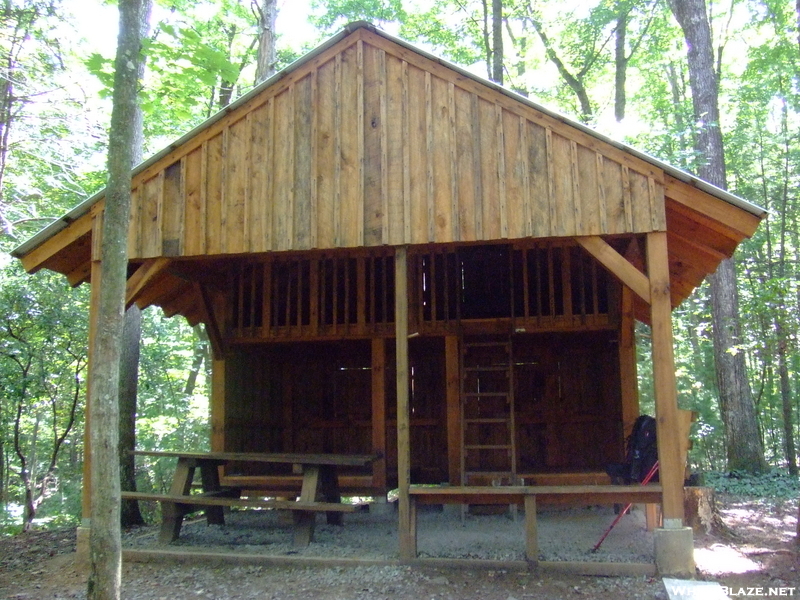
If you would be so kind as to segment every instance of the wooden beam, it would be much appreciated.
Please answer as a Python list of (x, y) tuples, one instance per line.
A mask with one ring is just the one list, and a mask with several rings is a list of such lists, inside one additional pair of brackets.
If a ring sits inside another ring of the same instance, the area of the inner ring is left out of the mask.
[(213, 300), (205, 285), (195, 282), (193, 285), (202, 299), (201, 305), (205, 324), (211, 347), (213, 356), (215, 360), (222, 360), (224, 353), (224, 343), (223, 330), (221, 329), (219, 320), (217, 316)]
[(713, 196), (687, 183), (665, 174), (664, 178), (665, 188), (665, 195), (688, 208), (699, 213), (723, 226), (736, 232), (742, 237), (751, 237), (765, 215), (757, 216), (743, 209), (737, 207), (719, 198)]
[(397, 409), (397, 442), (399, 530), (400, 560), (410, 560), (416, 558), (415, 542), (409, 493), (410, 485), (410, 472), (411, 458), (410, 454), (409, 369), (408, 344), (408, 271), (407, 267), (408, 249), (404, 246), (396, 248), (395, 256), (395, 318)]
[(371, 371), (372, 377), (372, 450), (374, 454), (379, 454), (383, 457), (373, 463), (373, 486), (385, 490), (387, 481), (386, 462), (386, 373), (385, 369), (386, 359), (386, 347), (384, 338), (372, 338), (372, 345)]
[(169, 266), (171, 260), (167, 258), (161, 257), (159, 258), (151, 259), (144, 262), (127, 281), (126, 286), (125, 307), (128, 308), (135, 302), (145, 288), (160, 274)]
[(446, 403), (447, 427), (447, 444), (449, 480), (451, 485), (460, 485), (461, 481), (461, 418), (459, 352), (458, 337), (453, 335), (445, 336)]
[[(92, 401), (88, 384), (86, 390), (86, 409), (84, 413), (84, 451), (82, 497), (82, 520), (88, 524), (91, 517), (91, 426), (89, 405)], [(95, 355), (94, 345), (98, 326), (98, 314), (100, 297), (101, 277), (101, 262), (92, 260), (91, 267), (91, 278), (92, 284), (90, 290), (88, 356), (87, 372), (90, 372)]]
[(189, 293), (184, 291), (168, 301), (161, 304), (162, 310), (166, 317), (170, 318), (178, 314), (185, 316), (194, 310), (203, 301), (197, 294), (194, 288), (188, 288)]
[(648, 278), (599, 236), (585, 236), (573, 238), (580, 245), (642, 299), (649, 304), (651, 291)]
[(142, 310), (152, 305), (156, 305), (163, 306), (172, 302), (188, 288), (191, 284), (183, 279), (163, 273), (158, 282), (144, 288), (138, 296), (135, 303)]
[(539, 550), (538, 545), (538, 536), (536, 495), (526, 495), (524, 502), (526, 533), (526, 557), (529, 563), (536, 565), (538, 561)]
[(77, 267), (66, 273), (67, 280), (72, 287), (76, 287), (90, 279), (91, 275), (92, 265), (90, 260), (80, 263)]
[(662, 232), (647, 233), (647, 260), (651, 291), (651, 307), (652, 357), (659, 460), (659, 476), (663, 491), (662, 508), (665, 528), (677, 528), (683, 526), (684, 511), (683, 496), (684, 466), (680, 464), (681, 450), (677, 398), (671, 314), (670, 281), (667, 245), (667, 234)]
[(620, 364), (620, 382), (622, 402), (622, 417), (623, 435), (630, 431), (640, 411), (638, 392), (637, 361), (636, 351), (635, 328), (634, 301), (633, 293), (628, 287), (621, 287), (621, 314), (620, 335), (618, 348)]
[(742, 236), (719, 223), (696, 212), (672, 199), (668, 198), (665, 200), (667, 223), (667, 230), (671, 233), (678, 233), (685, 238), (695, 240), (702, 240), (703, 245), (723, 254), (727, 257), (731, 257), (742, 240)]
[(213, 359), (212, 364), (211, 399), (211, 451), (220, 452), (225, 450), (225, 421), (226, 399), (226, 360), (222, 359)]
[(65, 249), (71, 244), (92, 230), (94, 220), (92, 210), (79, 218), (29, 252), (20, 259), (24, 268), (28, 273), (33, 273), (44, 267), (46, 262)]
[(670, 252), (680, 256), (689, 263), (702, 267), (706, 272), (711, 273), (715, 272), (719, 264), (729, 256), (704, 244), (702, 239), (691, 239), (674, 230), (668, 232), (669, 238), (669, 244)]

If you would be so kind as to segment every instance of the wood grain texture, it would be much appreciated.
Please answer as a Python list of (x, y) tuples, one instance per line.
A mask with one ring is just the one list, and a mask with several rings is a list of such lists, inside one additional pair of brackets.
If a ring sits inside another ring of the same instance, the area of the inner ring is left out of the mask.
[(670, 201), (734, 243), (752, 232), (759, 219), (686, 183), (667, 177), (658, 167), (489, 86), (484, 85), (364, 28), (315, 56), (136, 176), (130, 249), (132, 259), (378, 246), (640, 233), (667, 229), (665, 202)]
[(683, 493), (684, 467), (681, 463), (681, 446), (677, 399), (677, 386), (674, 362), (674, 349), (671, 314), (670, 280), (666, 232), (648, 233), (646, 250), (651, 292), (651, 312), (652, 350), (654, 390), (657, 426), (660, 482), (663, 487), (663, 498), (662, 507), (665, 523), (683, 521), (684, 514)]

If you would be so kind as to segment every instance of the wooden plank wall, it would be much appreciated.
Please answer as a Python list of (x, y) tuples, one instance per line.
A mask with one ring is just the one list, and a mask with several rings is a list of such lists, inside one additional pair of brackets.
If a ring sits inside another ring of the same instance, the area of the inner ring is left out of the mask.
[(225, 446), (225, 450), (245, 452), (308, 452), (370, 453), (373, 447), (371, 349), (368, 341), (291, 345), (277, 345), (235, 348), (226, 361)]
[(517, 465), (520, 476), (557, 471), (603, 471), (607, 464), (622, 461), (624, 457), (623, 411), (618, 349), (619, 333), (614, 330), (590, 335), (575, 333), (550, 333), (515, 336), (513, 341), (516, 430)]
[(369, 246), (647, 232), (665, 228), (663, 173), (653, 166), (503, 94), (363, 28), (324, 51), (136, 176), (131, 221), (130, 254), (132, 259), (160, 256), (190, 256)]

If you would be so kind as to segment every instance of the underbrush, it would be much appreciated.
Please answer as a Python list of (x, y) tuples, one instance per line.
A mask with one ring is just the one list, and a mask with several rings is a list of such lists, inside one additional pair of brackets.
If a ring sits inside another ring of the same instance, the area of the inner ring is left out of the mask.
[(714, 488), (716, 492), (742, 496), (760, 498), (791, 499), (800, 497), (800, 478), (788, 474), (784, 469), (774, 469), (762, 475), (754, 475), (737, 471), (729, 472), (709, 472), (704, 474), (704, 484)]

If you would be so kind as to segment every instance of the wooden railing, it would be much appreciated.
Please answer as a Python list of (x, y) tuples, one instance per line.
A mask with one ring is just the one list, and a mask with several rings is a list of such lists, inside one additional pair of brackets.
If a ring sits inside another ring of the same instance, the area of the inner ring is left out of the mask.
[[(618, 283), (580, 247), (558, 241), (525, 245), (499, 244), (476, 246), (444, 246), (416, 248), (409, 253), (409, 316), (411, 328), (420, 333), (457, 332), (460, 324), (492, 321), (528, 331), (609, 326), (613, 321)], [(229, 330), (234, 339), (306, 338), (392, 336), (394, 328), (394, 251), (383, 247), (366, 251), (272, 256), (261, 262), (241, 263), (233, 276), (230, 305)]]
[(394, 310), (394, 265), (392, 249), (381, 249), (372, 253), (277, 257), (263, 262), (240, 264), (232, 292), (230, 327), (235, 338), (281, 338), (320, 337), (379, 334), (393, 332)]

